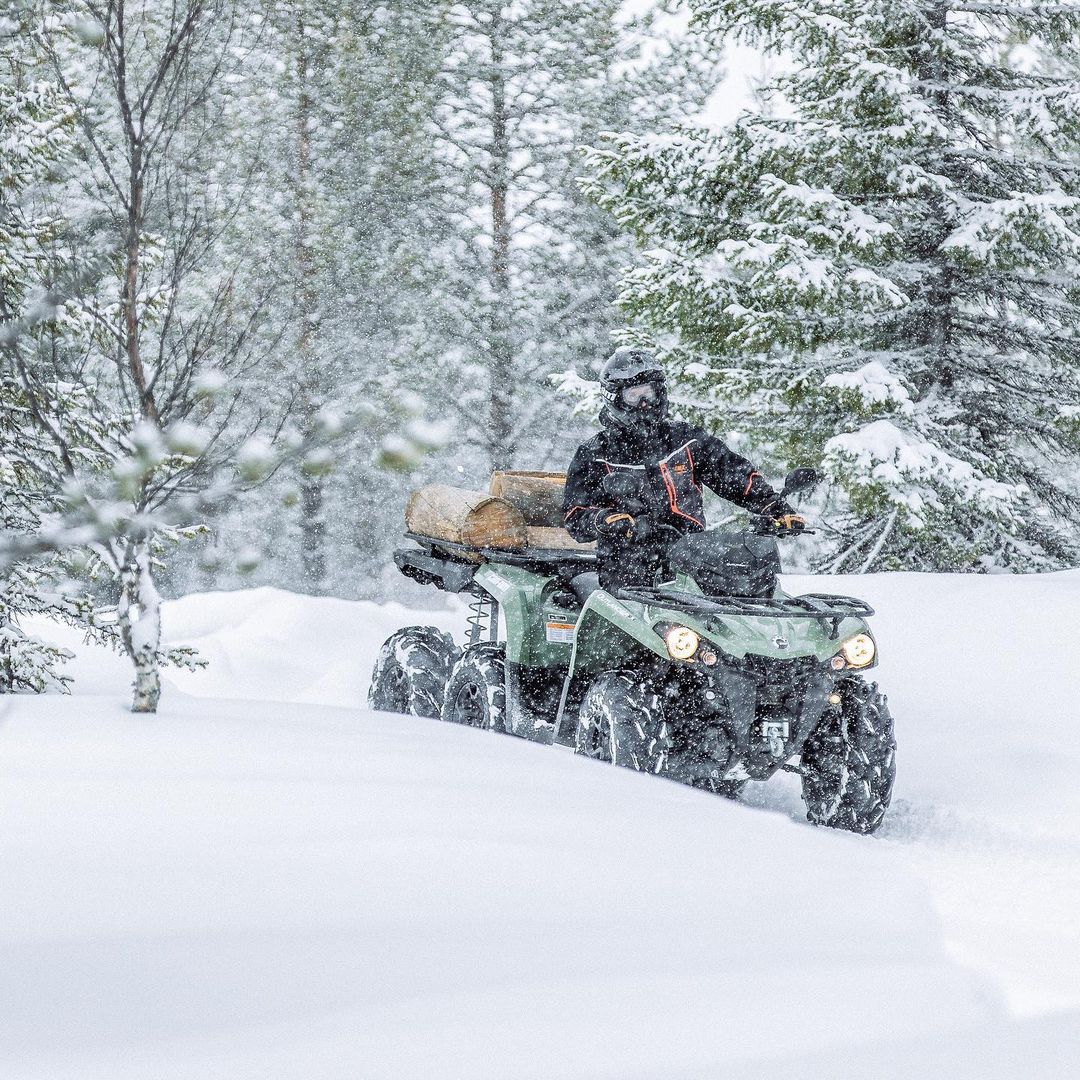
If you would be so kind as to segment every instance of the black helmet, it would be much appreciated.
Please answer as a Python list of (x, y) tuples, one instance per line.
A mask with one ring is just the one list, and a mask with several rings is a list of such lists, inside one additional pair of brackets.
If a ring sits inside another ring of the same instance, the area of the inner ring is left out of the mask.
[(653, 350), (631, 346), (618, 347), (601, 369), (600, 381), (608, 412), (621, 425), (641, 430), (653, 427), (665, 418), (667, 411), (667, 397), (665, 376)]

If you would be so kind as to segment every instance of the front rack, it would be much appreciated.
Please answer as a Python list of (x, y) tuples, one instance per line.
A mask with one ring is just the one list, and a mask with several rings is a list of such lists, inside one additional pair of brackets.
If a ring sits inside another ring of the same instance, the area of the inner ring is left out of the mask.
[(874, 609), (862, 600), (840, 595), (813, 593), (795, 597), (713, 597), (673, 589), (636, 587), (621, 589), (618, 594), (620, 599), (651, 605), (675, 607), (700, 615), (726, 615), (779, 618), (811, 618), (819, 620), (834, 639), (838, 636), (840, 623), (847, 618), (867, 618), (874, 615)]

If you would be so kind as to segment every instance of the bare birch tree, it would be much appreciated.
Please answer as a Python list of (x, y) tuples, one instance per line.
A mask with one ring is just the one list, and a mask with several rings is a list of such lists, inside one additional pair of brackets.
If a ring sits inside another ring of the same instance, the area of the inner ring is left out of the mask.
[(76, 116), (87, 160), (80, 187), (86, 213), (109, 247), (111, 270), (88, 301), (92, 347), (82, 356), (68, 355), (77, 381), (93, 390), (98, 410), (113, 415), (117, 436), (111, 496), (129, 504), (129, 511), (101, 509), (126, 525), (92, 546), (120, 583), (116, 628), (135, 669), (134, 712), (155, 712), (160, 694), (161, 622), (155, 577), (155, 548), (190, 531), (143, 526), (162, 519), (163, 508), (208, 487), (254, 430), (280, 434), (282, 417), (261, 415), (256, 408), (245, 431), (234, 423), (250, 371), (260, 356), (259, 323), (266, 297), (236, 294), (237, 267), (222, 266), (214, 256), (221, 229), (243, 196), (243, 177), (223, 184), (210, 165), (227, 73), (242, 62), (246, 40), (258, 25), (224, 0), (178, 0), (166, 6), (149, 0), (89, 0), (76, 4), (82, 34), (96, 35), (100, 43), (92, 65), (57, 48), (53, 54), (54, 73)]

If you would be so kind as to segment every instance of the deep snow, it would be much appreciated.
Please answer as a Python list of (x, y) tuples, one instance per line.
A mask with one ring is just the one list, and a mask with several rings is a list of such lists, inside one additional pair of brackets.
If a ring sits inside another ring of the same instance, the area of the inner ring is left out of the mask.
[[(867, 576), (823, 583), (871, 600), (883, 660), (878, 675), (898, 719), (899, 773), (893, 811), (871, 840), (807, 827), (791, 778), (753, 786), (743, 806), (506, 737), (362, 710), (368, 671), (381, 638), (418, 615), (404, 608), (305, 598), (266, 589), (189, 597), (164, 606), (168, 642), (196, 644), (211, 663), (207, 672), (172, 674), (159, 718), (135, 718), (125, 711), (129, 674), (121, 659), (80, 647), (76, 697), (7, 699), (0, 728), (0, 1075), (7, 1080), (195, 1080), (631, 1077), (1072, 1077), (1080, 1038), (1080, 746), (1075, 699), (1080, 654), (1065, 632), (1080, 600), (1080, 572), (1036, 577)], [(456, 629), (456, 611), (418, 619)], [(789, 579), (796, 592), (823, 588), (822, 580)]]

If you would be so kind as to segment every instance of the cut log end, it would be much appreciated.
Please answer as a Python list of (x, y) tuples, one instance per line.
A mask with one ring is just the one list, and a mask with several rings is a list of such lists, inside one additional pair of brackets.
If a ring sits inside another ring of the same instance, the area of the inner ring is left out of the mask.
[(485, 493), (439, 485), (431, 485), (413, 492), (406, 507), (406, 526), (411, 533), (477, 548), (493, 547), (517, 550), (526, 547), (525, 523), (521, 512), (509, 503)]

